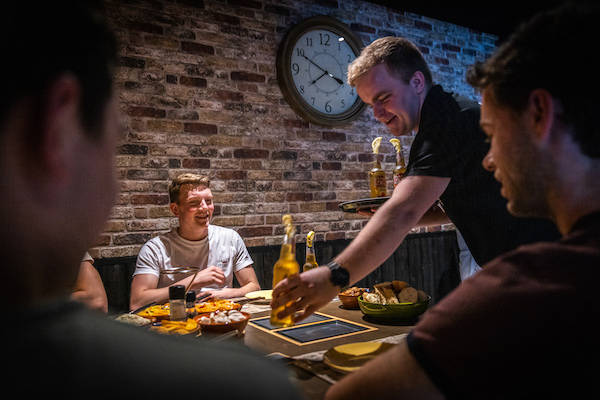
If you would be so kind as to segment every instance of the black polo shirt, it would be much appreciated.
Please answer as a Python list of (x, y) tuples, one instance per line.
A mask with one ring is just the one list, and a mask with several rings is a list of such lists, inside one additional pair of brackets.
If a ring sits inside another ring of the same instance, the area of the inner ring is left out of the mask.
[(477, 263), (482, 265), (499, 255), (515, 248), (522, 244), (543, 241), (553, 241), (561, 237), (553, 222), (544, 219), (520, 218), (512, 216), (506, 209), (507, 200), (500, 196), (500, 184), (494, 179), (493, 174), (483, 168), (482, 161), (489, 148), (479, 124), (480, 112), (478, 104), (443, 91), (442, 86), (436, 85), (429, 90), (422, 108), (419, 129), (411, 148), (406, 176), (430, 176), (451, 178), (450, 182), (440, 199), (447, 214), (462, 235)]

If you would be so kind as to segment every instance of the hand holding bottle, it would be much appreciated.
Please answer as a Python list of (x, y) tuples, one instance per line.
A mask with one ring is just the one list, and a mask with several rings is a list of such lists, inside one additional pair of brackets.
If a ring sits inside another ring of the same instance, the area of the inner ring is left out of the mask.
[(294, 319), (297, 322), (304, 319), (331, 301), (339, 293), (339, 287), (333, 286), (330, 280), (331, 273), (328, 267), (318, 267), (298, 275), (294, 275), (280, 281), (273, 289), (271, 305), (272, 309), (283, 307), (278, 314), (279, 319), (297, 313)]

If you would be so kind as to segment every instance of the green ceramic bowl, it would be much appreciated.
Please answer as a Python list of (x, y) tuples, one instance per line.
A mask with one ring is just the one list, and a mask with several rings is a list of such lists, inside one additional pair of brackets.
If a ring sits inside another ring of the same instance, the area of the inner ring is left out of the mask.
[(428, 296), (426, 300), (411, 304), (391, 304), (385, 305), (363, 301), (362, 294), (358, 299), (359, 306), (362, 312), (367, 316), (379, 319), (408, 321), (417, 319), (418, 316), (424, 313), (427, 309), (431, 300), (431, 296)]

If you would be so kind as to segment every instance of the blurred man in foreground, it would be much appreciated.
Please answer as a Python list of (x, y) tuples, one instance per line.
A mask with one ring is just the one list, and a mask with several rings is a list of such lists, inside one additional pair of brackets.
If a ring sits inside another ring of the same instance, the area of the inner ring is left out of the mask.
[[(242, 346), (171, 337), (114, 321), (70, 299), (83, 254), (94, 242), (104, 226), (115, 197), (116, 183), (113, 164), (116, 142), (120, 129), (116, 97), (112, 87), (113, 66), (116, 60), (116, 44), (100, 13), (86, 1), (57, 1), (32, 4), (26, 2), (14, 3), (3, 11), (0, 27), (1, 53), (11, 57), (3, 62), (4, 76), (0, 110), (0, 183), (3, 190), (3, 205), (0, 209), (2, 256), (2, 304), (6, 311), (2, 328), (3, 361), (9, 366), (2, 375), (3, 387), (19, 391), (17, 397), (36, 398), (189, 398), (192, 392), (232, 399), (298, 398), (283, 369)], [(252, 370), (252, 379), (243, 379)]]
[(594, 397), (596, 392), (596, 370), (589, 365), (600, 355), (599, 330), (595, 322), (600, 316), (600, 301), (597, 294), (597, 283), (600, 278), (600, 132), (595, 117), (598, 107), (599, 80), (587, 79), (582, 88), (569, 72), (577, 64), (577, 76), (592, 77), (597, 73), (600, 63), (592, 49), (599, 34), (600, 9), (566, 6), (539, 15), (523, 26), (484, 64), (477, 64), (469, 73), (468, 82), (483, 92), (481, 124), (492, 144), (483, 164), (502, 184), (501, 194), (508, 199), (508, 210), (515, 215), (545, 217), (554, 221), (563, 236), (559, 241), (526, 245), (497, 258), (428, 311), (403, 343), (344, 378), (330, 389), (326, 399), (393, 398), (526, 399)]

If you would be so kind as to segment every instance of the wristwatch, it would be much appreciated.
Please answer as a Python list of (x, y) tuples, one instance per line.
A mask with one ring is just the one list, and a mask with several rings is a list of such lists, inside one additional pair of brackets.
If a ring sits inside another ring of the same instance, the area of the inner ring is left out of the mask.
[(349, 285), (349, 281), (350, 277), (349, 271), (336, 262), (331, 260), (327, 265), (331, 272), (330, 279), (331, 283), (335, 286), (339, 286), (342, 290), (346, 289)]

